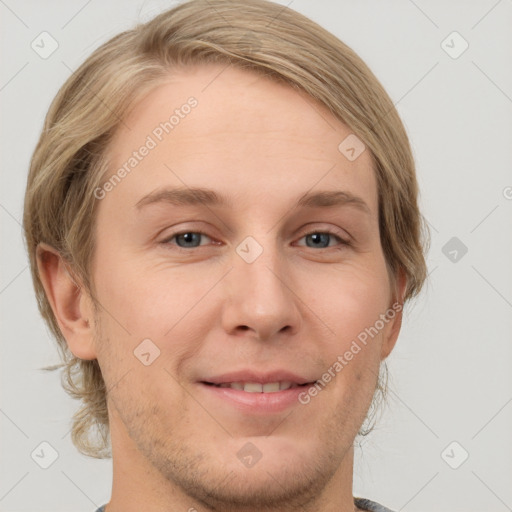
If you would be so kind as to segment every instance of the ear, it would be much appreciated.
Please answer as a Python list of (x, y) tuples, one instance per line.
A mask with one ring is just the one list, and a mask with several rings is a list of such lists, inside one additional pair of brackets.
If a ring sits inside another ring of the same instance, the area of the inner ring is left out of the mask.
[(381, 361), (387, 358), (395, 346), (398, 338), (402, 323), (403, 305), (407, 281), (405, 273), (401, 268), (397, 278), (397, 289), (396, 294), (393, 298), (386, 315), (390, 319), (385, 330), (381, 350)]
[(73, 277), (60, 253), (48, 244), (40, 243), (36, 250), (38, 272), (46, 294), (61, 331), (71, 352), (78, 358), (88, 360), (97, 359), (94, 346), (93, 323), (94, 311), (91, 298)]

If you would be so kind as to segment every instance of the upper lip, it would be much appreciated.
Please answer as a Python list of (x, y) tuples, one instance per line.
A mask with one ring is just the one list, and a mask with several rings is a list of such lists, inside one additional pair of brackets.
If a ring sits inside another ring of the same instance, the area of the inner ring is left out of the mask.
[(248, 382), (265, 384), (279, 382), (289, 382), (300, 385), (315, 382), (317, 379), (301, 376), (289, 371), (283, 370), (276, 370), (269, 372), (260, 372), (249, 369), (245, 369), (209, 377), (203, 379), (200, 381), (218, 385), (221, 384), (236, 382)]

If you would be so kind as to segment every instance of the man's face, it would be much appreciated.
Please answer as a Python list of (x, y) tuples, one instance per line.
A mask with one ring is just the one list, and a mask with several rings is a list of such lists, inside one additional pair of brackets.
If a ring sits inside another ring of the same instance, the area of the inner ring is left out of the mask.
[[(352, 160), (337, 147), (352, 132), (306, 95), (249, 72), (215, 65), (183, 69), (148, 95), (128, 116), (111, 145), (111, 174), (136, 157), (98, 204), (93, 274), (97, 299), (101, 305), (97, 320), (97, 356), (107, 385), (114, 456), (147, 462), (146, 469), (183, 488), (191, 497), (210, 503), (274, 503), (321, 490), (351, 456), (352, 444), (373, 396), (381, 358), (387, 355), (395, 341), (390, 320), (363, 344), (361, 333), (372, 327), (391, 306), (393, 300), (379, 235), (377, 186), (368, 149)], [(174, 188), (188, 193), (195, 188), (211, 189), (227, 203), (207, 202), (172, 201)], [(296, 205), (306, 194), (342, 192), (361, 199), (324, 206), (319, 201)], [(176, 108), (178, 119), (167, 132), (159, 125), (168, 121)], [(321, 381), (316, 393), (308, 391), (315, 381)], [(198, 104), (182, 108), (191, 96)], [(352, 348), (351, 361), (343, 355)], [(331, 379), (322, 376), (330, 370)]]

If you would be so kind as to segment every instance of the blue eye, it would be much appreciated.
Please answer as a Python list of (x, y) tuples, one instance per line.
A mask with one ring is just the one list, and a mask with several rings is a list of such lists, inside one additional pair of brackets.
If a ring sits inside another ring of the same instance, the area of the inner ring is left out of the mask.
[(340, 238), (340, 237), (329, 231), (325, 232), (317, 231), (319, 232), (313, 232), (301, 237), (312, 241), (313, 245), (306, 245), (309, 247), (329, 248), (329, 243), (333, 237), (339, 241), (342, 245), (348, 245), (348, 242)]
[[(200, 240), (202, 236), (206, 236), (208, 238), (204, 233), (200, 232), (181, 232), (183, 233), (178, 233), (174, 235), (170, 238), (163, 242), (170, 244), (170, 241), (176, 239), (177, 244), (171, 244), (172, 245), (176, 245), (180, 248), (186, 249), (189, 248), (194, 248), (202, 245), (196, 243), (201, 241)], [(184, 245), (182, 245), (178, 242), (183, 242)]]
[[(313, 231), (302, 236), (300, 240), (304, 239), (309, 240), (312, 244), (306, 243), (306, 247), (323, 249), (332, 248), (340, 249), (350, 245), (350, 242), (340, 237), (339, 235), (332, 231)], [(178, 251), (181, 250), (193, 249), (207, 244), (201, 244), (202, 237), (206, 237), (207, 239), (212, 240), (209, 236), (202, 232), (186, 231), (174, 234), (161, 243), (167, 246), (174, 246)], [(339, 243), (334, 246), (329, 243), (334, 239)]]

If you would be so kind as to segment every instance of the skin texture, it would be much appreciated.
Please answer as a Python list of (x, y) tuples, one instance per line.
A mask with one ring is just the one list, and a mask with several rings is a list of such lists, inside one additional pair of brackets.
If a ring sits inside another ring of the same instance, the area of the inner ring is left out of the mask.
[[(349, 348), (352, 341), (390, 308), (394, 300), (379, 237), (377, 187), (369, 151), (365, 151), (354, 161), (349, 161), (337, 147), (352, 132), (308, 96), (247, 71), (217, 64), (181, 69), (139, 103), (117, 133), (110, 150), (112, 174), (145, 142), (148, 135), (193, 95), (199, 104), (119, 183), (99, 203), (92, 274), (97, 308), (86, 291), (77, 289), (55, 251), (44, 245), (39, 250), (39, 268), (49, 297), (71, 351), (82, 359), (98, 359), (107, 385), (114, 471), (112, 498), (106, 512), (157, 511), (350, 511), (354, 510), (352, 491), (353, 441), (371, 403), (381, 360), (388, 356), (397, 339), (401, 320), (400, 312), (306, 405), (296, 403), (282, 412), (267, 414), (243, 412), (226, 401), (212, 399), (200, 379), (249, 367), (263, 372), (282, 368), (316, 381)], [(142, 197), (166, 187), (208, 187), (229, 198), (231, 206), (176, 206), (162, 201), (137, 208)], [(363, 198), (367, 213), (351, 204), (319, 208), (294, 208), (303, 193), (342, 190)], [(133, 353), (143, 339), (151, 339), (161, 354), (147, 367)], [(235, 249), (250, 235), (264, 251), (250, 264)], [(250, 441), (262, 456), (251, 469), (242, 464), (236, 453)], [(173, 234), (205, 232), (188, 242)], [(335, 231), (319, 242), (311, 234)], [(399, 280), (400, 293), (405, 283)]]

